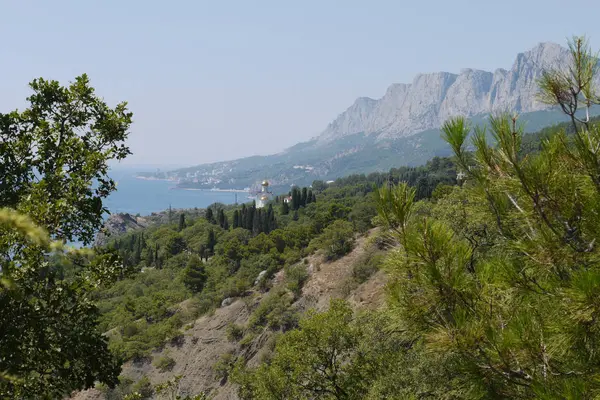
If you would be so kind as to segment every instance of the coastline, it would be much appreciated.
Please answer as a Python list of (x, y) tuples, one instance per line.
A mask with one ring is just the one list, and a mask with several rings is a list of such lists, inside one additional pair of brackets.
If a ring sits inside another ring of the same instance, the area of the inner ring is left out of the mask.
[[(174, 187), (170, 189), (196, 191), (205, 191), (222, 192), (243, 193), (247, 193), (249, 189), (227, 189), (213, 188), (209, 189), (203, 188), (192, 188), (178, 187)], [(137, 175), (133, 176), (137, 179), (151, 181), (164, 181), (177, 183), (177, 181), (173, 179), (158, 178), (152, 177), (148, 177)]]
[(193, 188), (173, 188), (175, 189), (193, 191), (204, 191), (211, 192), (209, 191), (218, 192), (223, 192), (242, 193), (248, 193), (248, 190), (240, 189), (219, 189), (215, 188), (211, 189)]
[(149, 177), (142, 176), (138, 175), (133, 176), (137, 179), (143, 180), (156, 181), (170, 181), (174, 182), (174, 180), (161, 178)]

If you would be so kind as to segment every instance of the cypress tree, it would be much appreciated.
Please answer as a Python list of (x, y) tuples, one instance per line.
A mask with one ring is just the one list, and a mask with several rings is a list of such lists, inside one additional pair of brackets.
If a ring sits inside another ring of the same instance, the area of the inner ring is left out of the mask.
[(312, 202), (313, 194), (312, 190), (309, 189), (307, 194), (306, 203), (308, 204)]
[(223, 226), (222, 226), (224, 230), (229, 230), (229, 224), (228, 220), (227, 215), (223, 214)]
[(141, 259), (141, 250), (142, 252), (141, 238), (138, 238), (137, 244), (136, 247), (134, 254), (133, 261), (134, 265), (138, 265), (140, 263)]
[(239, 227), (241, 227), (247, 229), (248, 212), (245, 204), (242, 204), (241, 214), (240, 216)]
[(185, 227), (186, 225), (185, 220), (185, 216), (182, 212), (182, 214), (180, 214), (179, 220), (178, 231), (182, 231)]
[(306, 206), (307, 202), (307, 188), (305, 187), (302, 188), (301, 199), (301, 206)]
[(253, 205), (248, 209), (248, 213), (247, 224), (244, 228), (252, 231), (254, 227), (255, 222), (254, 221), (257, 213), (255, 212), (257, 211), (255, 202), (253, 202)]
[(214, 254), (214, 248), (216, 244), (216, 239), (215, 234), (213, 228), (209, 229), (208, 234), (206, 246), (208, 250), (211, 255)]
[(225, 215), (223, 210), (221, 209), (219, 209), (217, 215), (218, 222), (219, 226), (223, 228), (224, 226)]
[(261, 222), (260, 220), (262, 215), (262, 211), (263, 210), (259, 209), (255, 213), (253, 217), (253, 222), (252, 229), (251, 229), (254, 236), (258, 235), (260, 233), (261, 227)]
[(282, 215), (286, 215), (288, 214), (290, 209), (289, 210), (289, 205), (287, 201), (284, 201), (282, 204), (281, 209), (281, 213)]
[(240, 225), (240, 215), (238, 210), (234, 210), (233, 217), (233, 229), (235, 229), (239, 227)]
[(214, 214), (212, 208), (208, 207), (206, 211), (205, 216), (206, 219), (209, 223), (214, 224), (215, 222)]
[(291, 196), (292, 198), (292, 207), (291, 207), (294, 211), (298, 209), (300, 205), (301, 199), (300, 200), (301, 195), (298, 189), (299, 188), (294, 187), (292, 190)]
[(267, 224), (268, 228), (267, 233), (269, 233), (274, 230), (276, 229), (276, 224), (275, 213), (273, 209), (272, 205), (269, 205), (269, 210), (267, 214), (268, 216)]
[(146, 265), (148, 266), (152, 266), (154, 262), (154, 251), (151, 249), (149, 249), (148, 254), (147, 252), (148, 256), (146, 261)]
[(155, 246), (155, 255), (154, 259), (156, 267), (159, 269), (161, 268), (161, 264), (159, 254), (159, 246), (157, 243)]

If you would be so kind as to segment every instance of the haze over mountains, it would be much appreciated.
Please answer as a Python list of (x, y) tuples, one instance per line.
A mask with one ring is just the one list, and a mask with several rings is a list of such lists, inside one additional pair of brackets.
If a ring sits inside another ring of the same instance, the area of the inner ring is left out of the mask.
[(481, 123), (489, 113), (508, 111), (519, 113), (529, 131), (563, 120), (562, 114), (548, 110), (548, 106), (537, 101), (537, 80), (545, 69), (560, 68), (565, 65), (569, 57), (568, 50), (555, 43), (540, 43), (531, 50), (518, 54), (510, 70), (498, 69), (492, 72), (464, 68), (459, 74), (444, 72), (418, 74), (410, 84), (399, 83), (391, 85), (381, 99), (362, 97), (341, 114), (319, 135), (310, 141), (296, 145), (279, 154), (267, 156), (258, 156), (145, 175), (157, 178), (178, 180), (181, 187), (211, 188), (242, 188), (266, 178), (276, 187), (310, 183), (313, 179), (330, 179), (350, 173), (384, 170), (394, 166), (420, 164), (437, 155), (447, 155), (447, 148), (440, 138), (438, 128), (450, 117), (460, 114)]

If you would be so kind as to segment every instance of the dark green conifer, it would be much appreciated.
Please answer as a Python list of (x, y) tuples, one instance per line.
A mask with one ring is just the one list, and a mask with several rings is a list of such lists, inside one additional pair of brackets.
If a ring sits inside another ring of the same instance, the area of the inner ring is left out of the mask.
[(208, 234), (206, 246), (210, 255), (214, 254), (214, 248), (217, 242), (214, 230), (211, 227), (208, 232)]
[(201, 259), (197, 255), (192, 255), (189, 259), (186, 267), (183, 281), (186, 287), (195, 293), (201, 292), (205, 284), (207, 277), (204, 265)]
[(206, 220), (212, 224), (216, 223), (215, 222), (214, 214), (212, 208), (208, 207), (206, 210), (205, 216)]
[(185, 228), (186, 224), (185, 219), (185, 214), (181, 213), (179, 219), (178, 231), (181, 231)]
[(281, 209), (281, 213), (282, 215), (286, 215), (288, 214), (290, 209), (289, 210), (289, 205), (287, 201), (284, 201), (282, 204)]
[(234, 210), (233, 217), (233, 229), (235, 229), (239, 227), (240, 225), (240, 215), (238, 210)]

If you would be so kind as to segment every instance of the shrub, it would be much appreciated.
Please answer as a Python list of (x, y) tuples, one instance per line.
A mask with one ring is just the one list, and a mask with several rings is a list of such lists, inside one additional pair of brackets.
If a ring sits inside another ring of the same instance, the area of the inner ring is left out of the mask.
[(174, 359), (171, 357), (167, 355), (166, 355), (159, 358), (155, 361), (153, 365), (160, 371), (163, 372), (171, 371), (173, 367), (174, 367), (176, 363)]
[(240, 340), (243, 337), (244, 333), (244, 328), (237, 324), (231, 323), (227, 326), (226, 330), (226, 334), (229, 341), (236, 342)]
[(286, 286), (294, 295), (296, 299), (300, 296), (302, 288), (309, 276), (307, 271), (307, 267), (303, 264), (297, 264), (285, 268), (285, 274)]
[(253, 332), (250, 332), (244, 336), (239, 343), (242, 348), (245, 348), (251, 345), (252, 341), (253, 342), (257, 335)]
[(264, 298), (252, 314), (249, 320), (249, 327), (254, 328), (267, 326), (272, 329), (289, 329), (290, 325), (295, 325), (297, 318), (293, 315), (295, 314), (288, 309), (292, 302), (292, 296), (284, 290), (280, 290), (274, 291)]
[(129, 323), (131, 324), (127, 324), (123, 329), (123, 335), (126, 339), (127, 338), (131, 337), (137, 334), (139, 330), (137, 324), (135, 323)]
[(368, 251), (360, 257), (357, 260), (352, 266), (352, 275), (354, 280), (358, 283), (363, 283), (369, 279), (374, 273), (378, 271), (383, 261), (384, 255), (381, 251)]
[(316, 239), (316, 245), (323, 250), (327, 259), (332, 260), (343, 256), (351, 251), (354, 246), (354, 232), (352, 224), (346, 221), (340, 220), (336, 220), (324, 230), (322, 234)]
[(221, 355), (219, 359), (213, 366), (213, 368), (219, 379), (226, 380), (228, 377), (234, 366), (236, 361), (234, 356), (232, 352), (228, 352)]
[(154, 389), (148, 377), (144, 375), (140, 380), (133, 385), (132, 391), (139, 394), (139, 398), (144, 399), (151, 399), (154, 393)]

